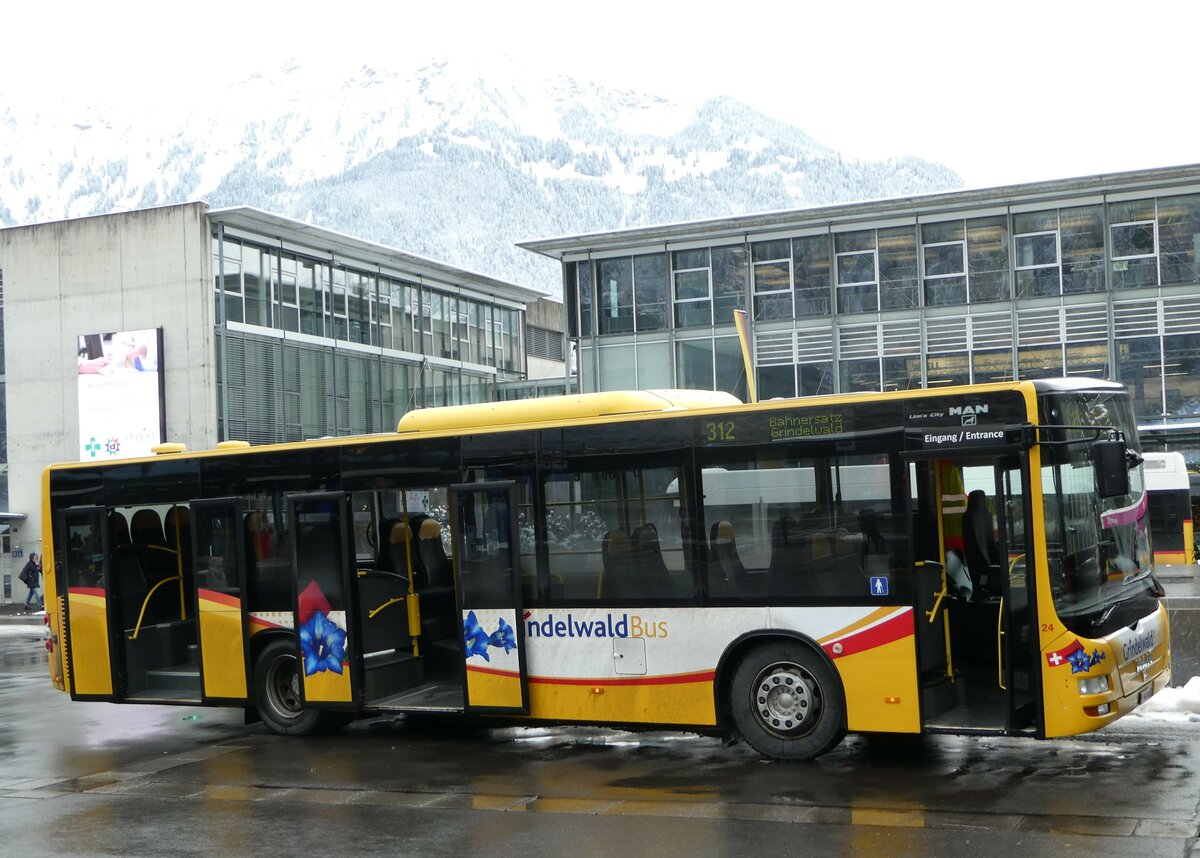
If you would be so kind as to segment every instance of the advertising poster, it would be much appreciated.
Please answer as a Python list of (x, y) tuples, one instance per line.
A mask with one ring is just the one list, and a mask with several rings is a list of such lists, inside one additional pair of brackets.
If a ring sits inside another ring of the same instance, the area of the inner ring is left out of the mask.
[(77, 349), (80, 461), (97, 461), (152, 455), (152, 447), (163, 442), (165, 427), (163, 400), (163, 383), (160, 362), (162, 347), (162, 328), (80, 335)]

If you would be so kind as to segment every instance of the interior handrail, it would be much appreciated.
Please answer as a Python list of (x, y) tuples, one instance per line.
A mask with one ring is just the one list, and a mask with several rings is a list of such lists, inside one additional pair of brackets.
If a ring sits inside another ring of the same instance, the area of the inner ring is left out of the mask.
[(181, 582), (181, 576), (173, 576), (161, 580), (155, 583), (150, 589), (144, 599), (133, 633), (129, 636), (129, 640), (136, 640), (140, 632), (145, 613), (148, 607), (149, 602), (154, 593), (165, 584), (172, 582)]

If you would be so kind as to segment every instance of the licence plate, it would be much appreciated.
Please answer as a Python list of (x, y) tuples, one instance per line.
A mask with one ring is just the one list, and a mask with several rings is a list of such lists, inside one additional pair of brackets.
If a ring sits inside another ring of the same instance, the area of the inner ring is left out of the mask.
[(1150, 699), (1153, 693), (1153, 685), (1148, 685), (1139, 691), (1137, 697), (1137, 704), (1139, 705)]

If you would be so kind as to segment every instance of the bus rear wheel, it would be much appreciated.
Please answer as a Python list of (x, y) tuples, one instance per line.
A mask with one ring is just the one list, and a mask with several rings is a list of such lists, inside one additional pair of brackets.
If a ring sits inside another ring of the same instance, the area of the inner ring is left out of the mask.
[(752, 649), (737, 666), (730, 687), (730, 708), (735, 727), (745, 741), (763, 755), (782, 759), (801, 760), (812, 759), (836, 746), (846, 734), (845, 697), (839, 678), (829, 664), (810, 648), (799, 642), (777, 641)]
[(318, 710), (303, 708), (300, 690), (299, 662), (293, 640), (279, 638), (267, 644), (256, 661), (254, 675), (256, 709), (262, 720), (272, 732), (283, 735), (307, 735), (321, 730), (325, 722), (324, 713)]

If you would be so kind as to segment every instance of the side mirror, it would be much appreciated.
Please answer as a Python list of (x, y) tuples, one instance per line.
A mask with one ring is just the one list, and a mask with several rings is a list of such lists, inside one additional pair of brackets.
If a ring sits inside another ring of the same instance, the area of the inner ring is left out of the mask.
[(1093, 443), (1093, 461), (1097, 490), (1100, 497), (1105, 499), (1124, 496), (1130, 493), (1130, 481), (1128, 471), (1129, 463), (1127, 459), (1128, 448), (1123, 440), (1101, 440)]

